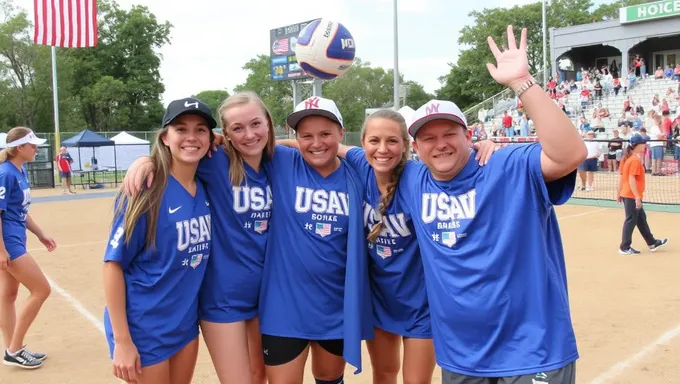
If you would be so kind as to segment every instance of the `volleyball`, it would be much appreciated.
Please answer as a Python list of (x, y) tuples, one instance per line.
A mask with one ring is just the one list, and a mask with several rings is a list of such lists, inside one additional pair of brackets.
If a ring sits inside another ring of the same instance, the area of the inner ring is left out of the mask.
[(296, 53), (298, 64), (307, 75), (324, 80), (330, 80), (343, 75), (351, 66), (355, 58), (355, 44), (352, 36), (348, 29), (337, 21), (325, 19), (316, 19), (300, 31), (296, 45)]

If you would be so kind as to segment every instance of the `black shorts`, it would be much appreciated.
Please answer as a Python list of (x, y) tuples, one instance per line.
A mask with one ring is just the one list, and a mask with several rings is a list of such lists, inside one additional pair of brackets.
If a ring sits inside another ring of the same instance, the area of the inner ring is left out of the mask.
[(275, 336), (262, 334), (262, 343), (264, 363), (268, 366), (273, 366), (282, 365), (291, 362), (300, 355), (311, 342), (315, 342), (325, 350), (334, 355), (342, 357), (344, 349), (344, 342), (342, 339), (322, 340), (312, 340)]

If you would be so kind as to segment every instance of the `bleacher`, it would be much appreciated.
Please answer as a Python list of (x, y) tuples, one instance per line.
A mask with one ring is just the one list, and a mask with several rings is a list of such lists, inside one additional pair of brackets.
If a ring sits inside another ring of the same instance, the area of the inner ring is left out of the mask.
[(671, 87), (674, 91), (673, 98), (668, 100), (672, 118), (680, 111), (675, 96), (677, 96), (678, 86), (678, 81), (667, 79), (655, 79), (650, 76), (644, 79), (638, 78), (633, 89), (624, 94), (623, 87), (617, 96), (612, 89), (600, 99), (594, 96), (594, 91), (591, 90), (591, 101), (584, 110), (581, 109), (581, 104), (579, 100), (579, 92), (574, 92), (568, 95), (567, 99), (567, 103), (572, 111), (578, 112), (571, 115), (572, 120), (577, 128), (580, 124), (579, 119), (582, 112), (588, 121), (592, 121), (594, 109), (600, 104), (609, 110), (610, 117), (603, 119), (605, 133), (598, 133), (598, 139), (607, 139), (611, 137), (613, 129), (617, 128), (618, 124), (618, 120), (621, 116), (625, 99), (629, 96), (635, 105), (640, 105), (644, 108), (645, 114), (652, 109), (652, 100), (655, 94), (659, 96), (659, 100), (663, 100), (666, 96), (666, 90)]

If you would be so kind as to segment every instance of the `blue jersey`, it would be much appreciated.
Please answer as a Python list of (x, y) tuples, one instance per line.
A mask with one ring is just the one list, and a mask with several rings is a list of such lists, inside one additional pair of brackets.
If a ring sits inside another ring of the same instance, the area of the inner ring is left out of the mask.
[(401, 178), (399, 190), (412, 214), (424, 264), (437, 362), (442, 368), (465, 375), (491, 377), (517, 376), (558, 369), (576, 360), (578, 355), (570, 314), (563, 249), (553, 205), (564, 204), (570, 197), (575, 184), (575, 172), (561, 179), (548, 183), (543, 178), (540, 162), (541, 148), (539, 144), (509, 146), (495, 153), (486, 166), (480, 167), (472, 154), (463, 170), (450, 182), (435, 181), (423, 163), (409, 163)]
[(200, 296), (200, 319), (212, 322), (233, 322), (250, 319), (257, 316), (257, 310), (272, 204), (272, 193), (264, 166), (257, 172), (244, 162), (245, 176), (240, 186), (233, 186), (230, 181), (229, 170), (230, 163), (224, 149), (212, 153), (212, 157), (205, 157), (199, 165), (197, 175), (204, 183), (212, 205), (214, 238), (212, 245), (214, 257), (206, 274)]
[[(432, 338), (431, 325), (422, 262), (410, 213), (405, 212), (398, 194), (396, 194), (382, 219), (385, 225), (375, 242), (367, 242), (370, 259), (369, 267), (373, 309), (377, 328), (406, 337), (423, 338)], [(358, 173), (364, 186), (364, 210), (363, 219), (367, 235), (381, 218), (379, 211), (380, 193), (374, 171), (366, 159), (364, 150), (360, 148), (352, 148), (347, 153), (346, 158), (348, 162)]]
[(271, 171), (274, 200), (272, 219), (272, 230), (267, 248), (260, 304), (260, 317), (261, 333), (270, 335), (315, 340), (343, 339), (343, 310), (349, 215), (348, 186), (343, 165), (325, 179), (304, 161), (298, 150), (277, 146)]
[[(155, 249), (147, 247), (145, 241), (148, 222), (147, 213), (136, 222), (130, 241), (125, 243), (124, 214), (116, 215), (104, 258), (105, 262), (119, 262), (124, 273), (126, 289), (126, 311), (131, 337), (140, 354), (142, 366), (148, 366), (167, 360), (198, 336), (198, 296), (211, 252), (211, 222), (210, 205), (201, 182), (197, 183), (197, 191), (194, 198), (174, 177), (169, 175), (157, 222)], [(106, 333), (111, 353), (114, 347), (113, 333), (107, 309), (104, 316)]]
[(26, 220), (28, 213), (31, 200), (30, 186), (27, 178), (25, 169), (19, 170), (12, 162), (6, 161), (0, 164), (0, 205), (2, 224), (2, 234), (6, 249), (12, 260), (26, 253)]

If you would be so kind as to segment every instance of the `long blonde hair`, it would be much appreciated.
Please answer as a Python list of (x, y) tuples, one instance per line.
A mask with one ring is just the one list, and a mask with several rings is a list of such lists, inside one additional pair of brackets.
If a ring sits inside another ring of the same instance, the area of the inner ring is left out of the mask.
[(154, 249), (158, 217), (172, 162), (172, 156), (169, 148), (163, 142), (163, 138), (168, 130), (168, 126), (166, 126), (156, 132), (152, 150), (150, 155), (150, 159), (154, 167), (153, 178), (153, 182), (149, 188), (131, 197), (125, 196), (122, 186), (117, 195), (118, 204), (116, 208), (116, 215), (121, 214), (124, 208), (124, 222), (123, 226), (126, 244), (130, 241), (136, 224), (144, 214), (147, 214), (147, 229), (145, 237), (145, 242), (149, 248)]
[(367, 126), (371, 120), (383, 118), (395, 122), (399, 124), (401, 136), (404, 142), (404, 148), (399, 164), (393, 169), (391, 179), (387, 187), (386, 193), (381, 195), (378, 210), (380, 214), (381, 220), (374, 225), (367, 237), (368, 240), (374, 242), (377, 238), (384, 227), (384, 221), (385, 213), (393, 200), (399, 180), (401, 174), (409, 158), (409, 137), (406, 123), (404, 117), (398, 112), (388, 109), (384, 109), (373, 113), (366, 118), (362, 127), (361, 134), (361, 138), (362, 144), (365, 138)]
[[(239, 107), (251, 103), (255, 103), (265, 115), (268, 126), (268, 141), (264, 151), (262, 161), (272, 158), (274, 152), (275, 142), (274, 127), (271, 115), (267, 108), (259, 97), (254, 92), (246, 91), (236, 93), (230, 96), (222, 102), (218, 109), (218, 113), (222, 126), (223, 134), (227, 139), (227, 127), (229, 123), (226, 118), (226, 111), (232, 108)], [(225, 148), (228, 157), (230, 161), (229, 172), (231, 184), (234, 186), (240, 186), (245, 178), (245, 170), (242, 156), (236, 149), (231, 141), (227, 140)]]
[[(147, 229), (145, 237), (146, 246), (151, 249), (155, 249), (155, 244), (158, 218), (163, 197), (172, 165), (172, 155), (169, 147), (163, 143), (163, 139), (168, 130), (171, 125), (167, 125), (156, 132), (150, 159), (154, 167), (153, 178), (153, 182), (149, 188), (131, 197), (127, 197), (124, 192), (122, 187), (118, 192), (116, 198), (118, 202), (116, 209), (116, 215), (120, 215), (124, 208), (124, 222), (123, 227), (125, 235), (125, 242), (128, 243), (132, 236), (136, 224), (144, 214), (147, 214)], [(213, 143), (214, 134), (210, 129), (210, 142)]]
[[(6, 143), (10, 143), (14, 141), (22, 138), (32, 132), (29, 128), (23, 127), (13, 127), (7, 134)], [(17, 147), (6, 147), (0, 151), (0, 163), (2, 163), (17, 155)]]

